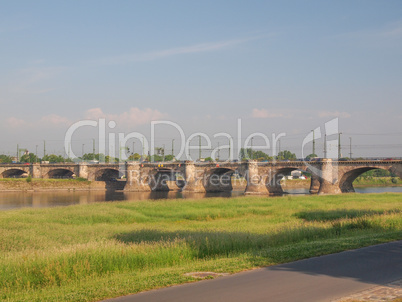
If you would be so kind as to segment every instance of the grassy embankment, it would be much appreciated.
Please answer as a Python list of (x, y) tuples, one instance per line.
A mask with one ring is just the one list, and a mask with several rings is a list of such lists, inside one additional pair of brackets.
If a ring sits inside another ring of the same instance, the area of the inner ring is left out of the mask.
[(105, 189), (105, 182), (92, 182), (85, 179), (80, 178), (74, 179), (49, 179), (31, 178), (33, 179), (25, 178), (0, 178), (0, 191), (27, 191), (31, 190), (36, 191), (59, 190), (86, 190), (101, 189)]
[(358, 177), (352, 184), (356, 187), (360, 187), (379, 186), (402, 186), (402, 180), (398, 177)]
[(176, 200), (100, 203), (95, 204), (43, 209), (25, 209), (0, 212), (0, 299), (11, 301), (92, 301), (195, 280), (184, 273), (197, 271), (236, 272), (256, 267), (276, 264), (394, 240), (402, 239), (402, 194), (389, 193), (385, 194), (353, 194), (330, 196), (245, 197), (226, 199), (215, 198), (200, 200)]

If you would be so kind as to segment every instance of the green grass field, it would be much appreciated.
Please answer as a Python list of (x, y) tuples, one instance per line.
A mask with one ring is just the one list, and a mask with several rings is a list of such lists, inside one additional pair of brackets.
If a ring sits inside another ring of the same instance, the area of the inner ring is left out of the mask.
[(262, 266), (270, 265), (396, 240), (402, 239), (402, 193), (382, 194), (349, 194), (329, 196), (243, 197), (229, 199), (217, 198), (197, 200), (182, 200), (111, 202), (44, 209), (25, 209), (0, 212), (0, 299), (7, 301), (92, 301), (195, 280), (183, 274), (196, 271), (207, 271), (231, 273)]

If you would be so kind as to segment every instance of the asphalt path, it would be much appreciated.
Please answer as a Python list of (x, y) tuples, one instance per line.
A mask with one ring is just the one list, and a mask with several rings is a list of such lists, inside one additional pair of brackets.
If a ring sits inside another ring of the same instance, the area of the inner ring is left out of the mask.
[(163, 302), (181, 302), (228, 301), (232, 302), (257, 301), (296, 301), (300, 302), (307, 301), (329, 301), (341, 298), (376, 286), (385, 284), (402, 278), (402, 241), (393, 242), (324, 256), (307, 259), (285, 264), (268, 267), (217, 278), (212, 280), (207, 280), (145, 292), (113, 299), (104, 300), (110, 302)]

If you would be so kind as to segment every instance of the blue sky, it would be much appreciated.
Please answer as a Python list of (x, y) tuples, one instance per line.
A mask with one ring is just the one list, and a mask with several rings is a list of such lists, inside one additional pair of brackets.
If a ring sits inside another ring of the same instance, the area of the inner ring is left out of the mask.
[[(339, 116), (339, 125), (347, 144), (350, 136), (357, 143), (356, 152), (363, 156), (401, 156), (402, 120), (402, 1), (80, 1), (0, 1), (0, 96), (1, 142), (0, 153), (14, 152), (17, 144), (31, 150), (47, 139), (51, 151), (62, 153), (64, 135), (70, 125), (80, 120), (103, 117), (117, 121), (117, 128), (125, 132), (137, 131), (149, 135), (151, 120), (170, 120), (180, 125), (187, 134), (199, 131), (210, 135), (224, 131), (236, 135), (238, 117), (242, 119), (244, 133), (260, 132), (268, 134), (286, 132), (289, 139), (283, 139), (283, 148), (287, 147), (297, 153), (301, 141), (308, 132)], [(168, 143), (175, 134), (161, 128), (159, 144)], [(77, 134), (77, 144), (91, 140), (95, 133), (89, 131)]]

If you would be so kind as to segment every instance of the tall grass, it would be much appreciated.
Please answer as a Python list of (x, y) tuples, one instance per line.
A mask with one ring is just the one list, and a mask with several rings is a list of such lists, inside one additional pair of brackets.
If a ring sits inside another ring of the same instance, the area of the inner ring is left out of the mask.
[(104, 203), (44, 209), (26, 209), (0, 212), (0, 299), (11, 301), (86, 301), (121, 295), (176, 283), (192, 281), (191, 277), (184, 276), (185, 272), (200, 270), (223, 272), (234, 272), (258, 266), (280, 263), (402, 238), (401, 194), (350, 194), (337, 196), (265, 197), (246, 197), (227, 199), (184, 200)]

